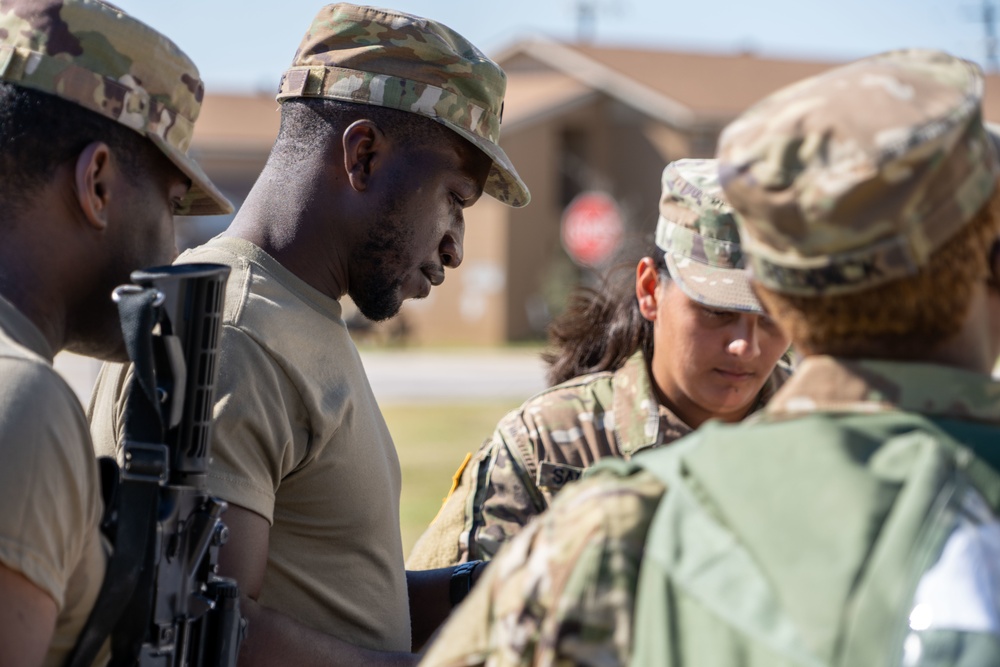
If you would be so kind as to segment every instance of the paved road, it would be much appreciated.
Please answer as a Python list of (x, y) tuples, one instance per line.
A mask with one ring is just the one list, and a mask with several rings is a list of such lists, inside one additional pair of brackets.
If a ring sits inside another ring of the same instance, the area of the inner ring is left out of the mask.
[(545, 387), (544, 367), (536, 351), (512, 350), (492, 350), (461, 352), (435, 352), (402, 350), (387, 352), (362, 352), (362, 358), (376, 397), (380, 403), (397, 402), (471, 401), (498, 398), (527, 398)]
[[(535, 350), (517, 350), (433, 351), (404, 349), (387, 351), (363, 351), (361, 356), (376, 397), (380, 403), (403, 402), (469, 401), (502, 398), (525, 399), (545, 387), (544, 368)], [(86, 406), (100, 364), (90, 359), (64, 353), (56, 357), (56, 367), (65, 377)]]

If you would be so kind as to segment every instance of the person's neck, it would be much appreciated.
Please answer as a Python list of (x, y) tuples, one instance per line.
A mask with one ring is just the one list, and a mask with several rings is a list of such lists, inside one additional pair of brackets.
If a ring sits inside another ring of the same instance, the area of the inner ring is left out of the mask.
[(1000, 331), (996, 331), (993, 322), (993, 314), (998, 305), (998, 298), (989, 294), (984, 284), (979, 284), (974, 288), (963, 325), (957, 334), (931, 350), (927, 360), (931, 363), (942, 364), (991, 375), (997, 357), (997, 341)]
[(925, 357), (917, 361), (928, 363), (948, 366), (985, 374), (991, 374), (995, 359), (990, 356), (988, 352), (990, 346), (984, 341), (976, 343), (970, 342), (965, 345), (952, 338), (934, 349)]
[(330, 241), (337, 235), (329, 222), (332, 217), (329, 212), (337, 208), (320, 202), (313, 183), (293, 181), (276, 176), (272, 170), (265, 169), (251, 191), (225, 235), (242, 239), (253, 243), (295, 275), (311, 286), (334, 299), (338, 299), (345, 294), (348, 288), (346, 273), (337, 246)]
[(729, 413), (715, 413), (704, 409), (690, 401), (684, 402), (673, 401), (661, 392), (660, 402), (684, 423), (693, 429), (696, 429), (709, 420), (714, 419), (729, 423), (741, 422), (749, 413), (756, 399), (747, 405)]
[(50, 257), (42, 257), (36, 244), (27, 243), (20, 239), (4, 238), (2, 244), (3, 249), (0, 253), (0, 295), (9, 302), (40, 330), (54, 354), (65, 348), (68, 336), (68, 300), (67, 287), (59, 278), (60, 265)]
[(756, 396), (746, 405), (725, 413), (709, 411), (692, 400), (678, 387), (666, 388), (654, 380), (654, 389), (658, 402), (690, 428), (696, 429), (709, 420), (714, 419), (730, 423), (742, 421), (750, 412), (757, 400)]
[[(905, 358), (890, 354), (880, 355), (874, 353), (865, 358), (915, 363), (926, 363), (952, 367), (988, 375), (992, 374), (997, 357), (997, 340), (1000, 334), (995, 325), (991, 323), (991, 316), (994, 310), (1000, 308), (1000, 299), (988, 296), (984, 285), (977, 285), (974, 289), (965, 319), (959, 331), (953, 336), (937, 345)], [(805, 357), (827, 353), (821, 350), (811, 350), (802, 346), (798, 347)]]

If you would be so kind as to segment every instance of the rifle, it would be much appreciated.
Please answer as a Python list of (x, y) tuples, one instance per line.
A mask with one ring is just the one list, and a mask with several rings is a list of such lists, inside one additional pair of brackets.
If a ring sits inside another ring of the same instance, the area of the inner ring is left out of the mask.
[(219, 339), (228, 266), (191, 263), (132, 272), (132, 283), (114, 291), (133, 372), (124, 407), (123, 466), (110, 459), (101, 459), (106, 507), (102, 528), (115, 546), (97, 602), (66, 666), (89, 667), (106, 639), (111, 637), (112, 667), (234, 667), (246, 624), (239, 611), (239, 590), (234, 580), (217, 575), (218, 552), (229, 536), (221, 517), (227, 503), (208, 494), (205, 479), (210, 456), (210, 434)]

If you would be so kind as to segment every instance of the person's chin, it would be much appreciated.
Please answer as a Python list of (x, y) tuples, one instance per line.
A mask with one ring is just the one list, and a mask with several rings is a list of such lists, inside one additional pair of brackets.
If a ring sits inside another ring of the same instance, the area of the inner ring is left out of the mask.
[(723, 413), (738, 410), (747, 405), (758, 392), (753, 382), (723, 380), (714, 384), (710, 394), (711, 403), (716, 406), (717, 411)]
[(419, 286), (414, 295), (408, 298), (420, 300), (427, 298), (430, 294), (432, 287), (429, 282), (425, 282)]
[(742, 400), (733, 400), (734, 397), (729, 397), (729, 400), (721, 399), (712, 403), (712, 408), (711, 412), (713, 418), (728, 422), (736, 422), (741, 420), (745, 415), (749, 407), (749, 402)]
[(405, 292), (401, 300), (408, 300), (412, 299), (417, 300), (427, 298), (430, 294), (433, 286), (429, 278), (421, 273), (405, 283), (404, 288)]
[(369, 320), (376, 322), (387, 320), (396, 315), (399, 311), (402, 303), (406, 296), (405, 286), (399, 281), (392, 283), (384, 283), (373, 285), (368, 289), (352, 290), (348, 294), (362, 314)]
[(363, 316), (371, 321), (376, 322), (387, 320), (394, 316), (399, 312), (401, 304), (401, 300), (397, 298), (392, 300), (383, 298), (375, 302), (371, 302), (355, 299), (355, 304), (358, 308)]

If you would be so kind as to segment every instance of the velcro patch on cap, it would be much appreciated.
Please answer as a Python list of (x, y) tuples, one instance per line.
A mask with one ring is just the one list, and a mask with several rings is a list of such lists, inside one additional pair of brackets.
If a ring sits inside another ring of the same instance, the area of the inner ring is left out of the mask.
[(743, 255), (740, 243), (711, 237), (700, 234), (694, 230), (661, 217), (658, 222), (655, 234), (656, 245), (665, 251), (681, 258), (688, 258), (708, 266), (727, 269), (741, 269), (744, 265)]
[(286, 72), (284, 77), (279, 86), (279, 92), (283, 92), (290, 95), (299, 96), (303, 95), (309, 72), (307, 69), (293, 69)]
[(537, 476), (537, 483), (540, 488), (547, 488), (553, 491), (559, 490), (567, 483), (577, 480), (582, 476), (584, 469), (579, 467), (548, 462), (541, 462)]

